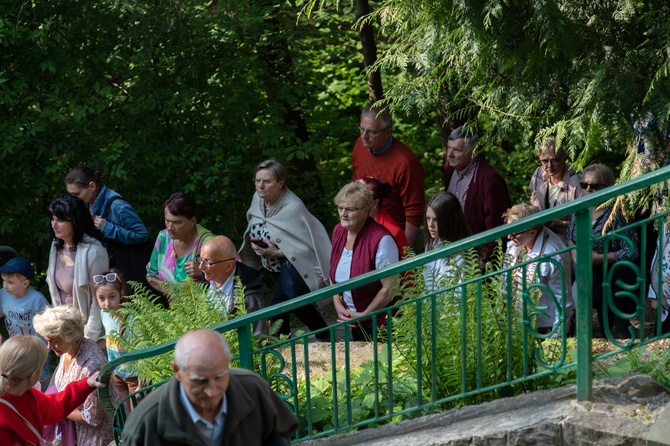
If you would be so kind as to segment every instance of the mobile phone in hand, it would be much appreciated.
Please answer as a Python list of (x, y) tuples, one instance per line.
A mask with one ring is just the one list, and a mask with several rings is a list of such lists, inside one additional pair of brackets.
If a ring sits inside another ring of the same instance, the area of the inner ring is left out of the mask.
[(264, 248), (266, 248), (270, 245), (264, 241), (260, 239), (253, 238), (249, 240), (251, 241), (251, 243), (259, 247)]

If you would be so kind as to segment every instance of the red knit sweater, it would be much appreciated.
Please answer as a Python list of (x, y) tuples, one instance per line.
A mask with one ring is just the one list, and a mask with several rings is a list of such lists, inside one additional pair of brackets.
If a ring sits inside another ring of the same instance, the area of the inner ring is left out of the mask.
[(423, 170), (418, 159), (411, 149), (394, 137), (391, 147), (384, 153), (380, 155), (373, 155), (370, 150), (364, 147), (359, 136), (352, 153), (353, 181), (367, 177), (372, 177), (391, 186), (390, 195), (383, 200), (382, 206), (393, 218), (401, 228), (405, 228), (405, 221), (409, 222), (419, 228), (423, 221), (423, 215), (425, 204)]
[[(45, 424), (54, 424), (64, 419), (75, 409), (85, 402), (87, 396), (96, 389), (87, 385), (87, 377), (69, 384), (63, 391), (47, 395), (35, 389), (30, 389), (21, 396), (6, 394), (1, 398), (12, 404), (24, 418), (28, 420), (39, 433), (43, 433)], [(23, 419), (10, 408), (4, 404), (0, 404), (0, 446), (7, 446), (39, 444), (39, 440), (26, 424)]]

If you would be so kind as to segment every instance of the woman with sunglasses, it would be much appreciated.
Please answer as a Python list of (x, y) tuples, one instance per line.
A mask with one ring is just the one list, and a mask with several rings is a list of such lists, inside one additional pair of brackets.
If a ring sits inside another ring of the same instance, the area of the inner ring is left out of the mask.
[[(94, 283), (92, 277), (109, 269), (108, 254), (102, 243), (102, 234), (94, 225), (93, 220), (84, 202), (80, 199), (71, 195), (65, 195), (54, 200), (47, 211), (51, 222), (49, 233), (52, 243), (46, 277), (51, 299), (54, 306), (67, 304), (72, 305), (84, 315), (86, 322), (83, 335), (97, 342), (105, 334), (100, 317), (100, 309), (94, 294)], [(100, 347), (104, 347), (104, 338)]]
[[(540, 167), (537, 168), (530, 181), (531, 197), (531, 203), (542, 211), (571, 201), (581, 196), (581, 189), (579, 185), (580, 177), (567, 163), (567, 156), (563, 147), (556, 148), (556, 138), (552, 136), (537, 147), (535, 153), (540, 162)], [(555, 232), (564, 241), (569, 220), (569, 215), (550, 222), (547, 226)]]
[[(619, 211), (612, 215), (614, 205), (610, 204), (606, 206), (594, 205), (591, 210), (592, 214), (592, 235), (594, 239), (592, 256), (593, 270), (593, 288), (592, 292), (593, 306), (597, 311), (601, 334), (606, 335), (604, 320), (604, 311), (607, 306), (608, 329), (616, 339), (630, 339), (630, 322), (615, 315), (607, 304), (605, 306), (603, 291), (603, 263), (608, 264), (608, 272), (616, 262), (624, 260), (635, 261), (638, 257), (637, 241), (633, 230), (629, 229), (619, 235), (625, 237), (631, 241), (631, 246), (620, 237), (609, 239), (607, 259), (604, 255), (604, 241), (602, 236), (609, 232), (626, 226), (627, 222), (623, 214)], [(588, 166), (583, 170), (580, 183), (583, 195), (588, 195), (615, 184), (615, 177), (610, 168), (601, 163), (595, 163)], [(634, 309), (634, 302), (625, 297), (619, 298), (614, 297), (620, 289), (619, 283), (634, 284), (636, 279), (632, 269), (624, 267), (615, 268), (610, 283), (614, 300), (618, 309), (625, 313), (631, 313)], [(571, 214), (566, 237), (566, 245), (571, 246), (576, 243), (576, 219), (575, 214)], [(570, 252), (576, 262), (576, 249)], [(575, 274), (579, 274), (579, 265), (576, 265)], [(575, 302), (579, 298), (574, 292)]]

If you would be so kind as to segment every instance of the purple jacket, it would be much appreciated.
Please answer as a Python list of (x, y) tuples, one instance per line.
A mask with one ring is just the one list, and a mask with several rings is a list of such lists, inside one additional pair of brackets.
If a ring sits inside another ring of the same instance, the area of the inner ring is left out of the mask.
[[(483, 157), (478, 156), (479, 165), (467, 192), (464, 211), (464, 215), (472, 233), (477, 234), (504, 224), (502, 214), (512, 207), (506, 182), (498, 173)], [(444, 186), (446, 190), (455, 171), (447, 162), (444, 168)], [(496, 242), (491, 242), (482, 246), (484, 258), (489, 260)]]

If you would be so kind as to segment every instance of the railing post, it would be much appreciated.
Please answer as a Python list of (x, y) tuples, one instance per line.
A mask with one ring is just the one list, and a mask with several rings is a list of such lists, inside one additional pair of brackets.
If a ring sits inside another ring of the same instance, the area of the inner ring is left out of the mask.
[(249, 370), (253, 370), (253, 363), (251, 353), (253, 350), (251, 323), (240, 327), (237, 329), (238, 337), (239, 355), (240, 367)]
[(577, 343), (577, 401), (589, 401), (592, 397), (592, 295), (593, 275), (592, 252), (592, 217), (591, 208), (587, 208), (576, 213), (576, 253), (575, 271), (577, 282), (577, 323), (576, 327)]

